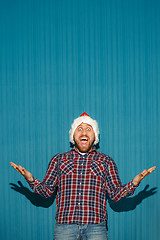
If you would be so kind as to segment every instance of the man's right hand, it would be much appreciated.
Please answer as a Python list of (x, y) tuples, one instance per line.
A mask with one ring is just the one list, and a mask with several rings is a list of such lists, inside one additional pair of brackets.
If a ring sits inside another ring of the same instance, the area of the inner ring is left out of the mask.
[(33, 177), (32, 174), (23, 167), (20, 165), (18, 165), (14, 164), (16, 163), (10, 162), (11, 166), (23, 176), (24, 176), (27, 181), (33, 181)]

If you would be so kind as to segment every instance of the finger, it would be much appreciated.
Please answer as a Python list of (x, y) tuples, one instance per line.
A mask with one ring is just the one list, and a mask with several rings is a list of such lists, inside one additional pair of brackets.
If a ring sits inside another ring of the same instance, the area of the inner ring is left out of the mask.
[(10, 163), (13, 168), (16, 168), (17, 166), (15, 163), (11, 162)]
[(18, 164), (17, 169), (22, 175), (24, 175), (24, 168), (20, 165), (19, 166)]
[(21, 170), (22, 172), (23, 169), (21, 165), (18, 165), (19, 170)]
[(15, 163), (11, 162), (9, 163), (12, 165), (17, 165)]
[(147, 170), (148, 169), (144, 169), (142, 173), (142, 174), (146, 174), (145, 173)]
[(22, 188), (23, 186), (23, 185), (21, 181), (18, 181), (18, 183)]
[(143, 179), (145, 175), (147, 172), (147, 170), (145, 168), (140, 174), (142, 179)]
[(17, 171), (19, 172), (19, 167), (15, 164), (10, 165)]
[(149, 188), (149, 184), (147, 184), (144, 189), (145, 191)]
[(17, 171), (22, 175), (23, 175), (22, 171), (18, 168), (16, 168)]
[(24, 175), (24, 173), (23, 169), (21, 165), (16, 165), (16, 164), (12, 162), (10, 163), (13, 168), (21, 174)]
[(149, 169), (148, 170), (150, 173), (154, 171), (156, 167), (155, 165), (154, 167), (152, 167)]
[(150, 174), (154, 171), (156, 167), (155, 166), (143, 172), (143, 178)]
[(16, 188), (18, 186), (16, 184), (10, 183), (11, 186)]
[(143, 174), (143, 178), (144, 178), (150, 174), (151, 173), (147, 171)]
[(156, 166), (153, 167), (147, 170), (145, 170), (141, 173), (144, 173), (142, 175), (142, 179), (143, 179), (150, 174), (155, 170)]

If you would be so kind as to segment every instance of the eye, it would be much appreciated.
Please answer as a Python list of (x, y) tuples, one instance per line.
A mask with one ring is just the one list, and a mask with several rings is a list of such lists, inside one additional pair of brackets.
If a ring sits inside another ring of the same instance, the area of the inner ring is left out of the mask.
[(82, 131), (82, 128), (80, 127), (77, 129), (80, 131)]
[(90, 131), (91, 129), (89, 127), (85, 130)]

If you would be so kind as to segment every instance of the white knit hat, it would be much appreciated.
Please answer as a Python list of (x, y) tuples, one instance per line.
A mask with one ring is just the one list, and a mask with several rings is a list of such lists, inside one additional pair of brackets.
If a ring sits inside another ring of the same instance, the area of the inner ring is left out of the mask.
[(75, 144), (73, 136), (76, 128), (82, 123), (86, 123), (92, 126), (93, 129), (95, 134), (95, 138), (94, 145), (98, 144), (99, 140), (99, 130), (97, 121), (92, 119), (88, 114), (84, 112), (84, 113), (79, 116), (81, 117), (76, 118), (71, 126), (71, 128), (69, 132), (69, 138), (71, 143), (74, 144)]

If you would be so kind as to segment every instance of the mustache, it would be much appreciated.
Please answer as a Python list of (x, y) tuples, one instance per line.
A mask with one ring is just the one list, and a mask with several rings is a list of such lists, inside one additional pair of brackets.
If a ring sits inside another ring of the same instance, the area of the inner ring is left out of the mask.
[(82, 138), (87, 139), (88, 139), (90, 138), (86, 135), (82, 135), (78, 138), (80, 139), (84, 139)]

